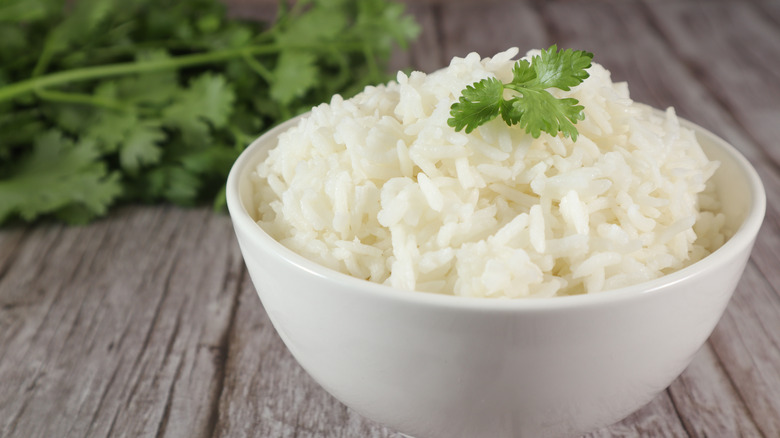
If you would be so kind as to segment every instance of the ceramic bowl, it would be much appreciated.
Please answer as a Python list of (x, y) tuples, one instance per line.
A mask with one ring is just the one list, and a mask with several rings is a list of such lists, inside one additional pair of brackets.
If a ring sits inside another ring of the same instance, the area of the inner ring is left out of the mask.
[(418, 438), (492, 437), (553, 437), (574, 436), (616, 422), (650, 401), (682, 372), (714, 329), (739, 281), (764, 216), (765, 196), (761, 181), (747, 160), (722, 139), (689, 122), (682, 123), (695, 131), (707, 155), (722, 163), (714, 178), (729, 223), (737, 231), (719, 250), (689, 267), (650, 282), (591, 295), (510, 301), (448, 296), (397, 290), (340, 274), (308, 260), (279, 244), (256, 224), (249, 175), (275, 144), (277, 135), (296, 121), (292, 120), (259, 137), (237, 160), (227, 180), (227, 203), (246, 265), (265, 309), (279, 335), (301, 366), (328, 392), (355, 411), (400, 432)]

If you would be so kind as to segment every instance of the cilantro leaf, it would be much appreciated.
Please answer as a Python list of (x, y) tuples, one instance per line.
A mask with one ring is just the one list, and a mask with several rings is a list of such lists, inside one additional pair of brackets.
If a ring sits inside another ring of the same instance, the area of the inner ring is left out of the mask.
[(270, 96), (279, 102), (284, 105), (289, 105), (294, 99), (302, 96), (317, 82), (318, 74), (318, 70), (315, 65), (316, 59), (312, 54), (301, 51), (288, 51), (281, 55), (273, 75), (274, 81), (270, 90)]
[(505, 100), (507, 99), (501, 99), (500, 104), (500, 113), (502, 118), (507, 125), (511, 126), (520, 122), (525, 112), (523, 107), (519, 105), (514, 105), (517, 103), (517, 99)]
[(133, 131), (129, 133), (127, 137), (121, 146), (119, 153), (119, 159), (121, 168), (131, 174), (137, 174), (142, 167), (157, 163), (159, 162), (162, 156), (162, 149), (158, 144), (165, 140), (166, 136), (159, 124), (152, 122), (146, 121), (138, 124)]
[[(171, 101), (181, 92), (182, 88), (179, 83), (178, 75), (172, 71), (153, 72), (142, 75), (125, 76), (114, 81), (117, 96), (127, 102), (145, 105), (163, 105)], [(163, 60), (170, 59), (171, 55), (164, 50), (143, 50), (136, 54), (135, 59), (139, 62)]]
[(232, 112), (235, 95), (232, 89), (223, 76), (209, 73), (205, 73), (191, 81), (188, 88), (179, 92), (170, 106), (166, 107), (162, 114), (164, 122), (167, 126), (179, 129), (186, 141), (191, 144), (202, 144), (210, 142), (210, 127), (220, 128), (226, 126)]
[(196, 173), (191, 172), (177, 165), (163, 165), (145, 173), (128, 185), (128, 190), (132, 191), (135, 197), (146, 200), (166, 199), (179, 205), (193, 205), (196, 201), (203, 182)]
[(130, 174), (136, 174), (143, 167), (158, 163), (162, 156), (162, 150), (160, 145), (167, 137), (159, 121), (151, 119), (141, 119), (136, 113), (110, 110), (105, 110), (97, 113), (86, 129), (83, 137), (92, 140), (102, 153), (118, 153), (120, 169)]
[(367, 86), (388, 80), (385, 67), (395, 46), (404, 47), (420, 32), (411, 18), (403, 15), (404, 4), (390, 0), (322, 0), (280, 1), (278, 17), (271, 23), (229, 17), (225, 3), (219, 0), (0, 0), (0, 155), (0, 225), (12, 218), (30, 222), (40, 217), (53, 217), (73, 223), (91, 220), (118, 201), (149, 203), (167, 201), (186, 206), (217, 198), (213, 205), (224, 205), (224, 181), (238, 153), (267, 128), (330, 99), (336, 93), (348, 98)]
[[(511, 114), (503, 116), (505, 121), (509, 118), (513, 124), (517, 123), (520, 127), (524, 129), (535, 138), (539, 137), (542, 131), (553, 134), (560, 132), (576, 141), (578, 133), (573, 122), (584, 119), (583, 111), (584, 107), (578, 104), (577, 100), (572, 98), (562, 99), (549, 98), (549, 93), (542, 91), (536, 91), (526, 90), (522, 97), (511, 100), (511, 109), (507, 110)], [(538, 114), (544, 114), (544, 117), (539, 117)]]
[(468, 134), (474, 129), (499, 115), (501, 111), (502, 97), (504, 86), (497, 78), (486, 78), (464, 89), (458, 103), (452, 104), (451, 111), (452, 118), (448, 119), (448, 125), (453, 127), (458, 131), (464, 128)]
[(225, 126), (230, 116), (235, 99), (235, 95), (231, 87), (227, 82), (224, 76), (218, 74), (204, 73), (191, 81), (189, 87), (178, 95), (174, 104), (166, 110), (166, 114), (182, 126), (199, 121), (206, 121), (217, 127)]
[(277, 41), (281, 44), (295, 49), (299, 49), (306, 45), (319, 43), (323, 41), (332, 40), (345, 30), (348, 24), (345, 15), (342, 10), (343, 6), (324, 3), (322, 7), (309, 9), (295, 20), (287, 22), (283, 32), (277, 36)]
[(522, 59), (517, 61), (513, 67), (512, 74), (513, 72), (513, 77), (512, 84), (523, 84), (528, 83), (533, 80), (537, 78), (537, 70), (531, 67), (531, 64), (528, 60)]
[[(566, 91), (579, 84), (589, 76), (587, 70), (591, 65), (593, 55), (588, 52), (569, 49), (560, 50), (554, 45), (532, 57), (531, 61), (519, 59), (512, 68), (512, 82), (504, 83), (495, 78), (488, 78), (468, 86), (463, 90), (458, 102), (451, 106), (448, 124), (458, 131), (465, 128), (467, 133), (500, 115), (507, 125), (511, 126), (517, 124), (536, 139), (544, 132), (555, 135), (560, 132), (576, 141), (578, 134), (574, 123), (584, 119), (584, 109), (575, 98), (558, 99), (546, 90), (550, 88), (557, 88)], [(504, 97), (504, 90), (508, 90), (514, 95), (508, 99)]]
[(107, 110), (105, 111), (98, 111), (90, 120), (86, 127), (85, 136), (94, 141), (99, 148), (104, 152), (111, 153), (118, 150), (128, 134), (134, 129), (138, 119), (136, 113)]
[(572, 86), (576, 86), (589, 76), (587, 69), (591, 66), (592, 54), (582, 51), (575, 51), (571, 49), (562, 50), (558, 50), (556, 45), (552, 45), (550, 48), (541, 51), (541, 55), (535, 55), (532, 60), (532, 65), (533, 69), (536, 74), (536, 83), (543, 88), (557, 88), (568, 92)]
[(63, 7), (59, 2), (50, 0), (5, 0), (0, 6), (0, 22), (11, 22), (18, 23), (34, 21), (44, 18), (57, 12), (57, 8)]
[(53, 213), (73, 207), (78, 208), (80, 215), (70, 214), (65, 211), (62, 218), (80, 222), (105, 213), (108, 207), (122, 192), (118, 173), (110, 173), (104, 163), (94, 161), (99, 155), (99, 151), (94, 142), (88, 140), (77, 143), (70, 142), (59, 131), (49, 131), (39, 136), (35, 141), (32, 153), (19, 163), (8, 176), (0, 181), (0, 223), (15, 213), (25, 220), (33, 220), (42, 214)]

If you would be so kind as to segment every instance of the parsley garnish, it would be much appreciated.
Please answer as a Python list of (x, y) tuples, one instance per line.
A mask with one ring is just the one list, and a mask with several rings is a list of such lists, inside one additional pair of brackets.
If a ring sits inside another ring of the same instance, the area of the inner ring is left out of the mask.
[(55, 217), (73, 224), (87, 222), (120, 202), (170, 202), (186, 206), (214, 199), (215, 206), (224, 204), (224, 184), (228, 171), (241, 150), (266, 129), (339, 94), (349, 97), (368, 85), (387, 81), (385, 66), (396, 44), (405, 47), (419, 31), (414, 19), (404, 14), (404, 4), (387, 0), (279, 0), (276, 19), (266, 22), (230, 18), (221, 0), (0, 0), (0, 225), (15, 218), (30, 222), (40, 217)]
[[(559, 131), (576, 142), (578, 132), (573, 124), (584, 119), (583, 106), (578, 105), (578, 100), (571, 98), (558, 99), (548, 92), (548, 88), (556, 88), (567, 91), (573, 86), (577, 85), (589, 76), (587, 70), (591, 65), (593, 54), (589, 52), (569, 49), (560, 50), (554, 45), (531, 58), (531, 62), (524, 60), (517, 61), (513, 68), (513, 77), (511, 82), (503, 83), (494, 77), (487, 78), (473, 84), (464, 89), (459, 100), (451, 106), (451, 117), (447, 123), (458, 131), (464, 129), (468, 133), (500, 115), (509, 126), (518, 124), (536, 139), (543, 131), (555, 136)], [(505, 98), (505, 90), (510, 90), (512, 95), (509, 99)]]

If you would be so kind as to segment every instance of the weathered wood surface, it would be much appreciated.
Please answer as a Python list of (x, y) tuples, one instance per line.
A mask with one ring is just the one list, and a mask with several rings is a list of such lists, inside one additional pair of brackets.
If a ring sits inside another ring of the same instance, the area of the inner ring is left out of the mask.
[[(246, 274), (228, 217), (202, 209), (185, 210), (171, 207), (127, 207), (90, 226), (68, 228), (56, 224), (0, 230), (0, 437), (397, 437), (401, 436), (356, 414), (329, 396), (296, 364), (272, 328)], [(524, 50), (553, 44), (592, 50), (617, 80), (628, 80), (634, 99), (659, 107), (675, 106), (679, 114), (716, 132), (740, 149), (756, 165), (768, 192), (767, 217), (742, 281), (715, 332), (684, 373), (651, 403), (617, 424), (587, 435), (594, 437), (780, 437), (780, 143), (780, 2), (772, 0), (736, 1), (631, 1), (454, 1), (428, 2), (410, 0), (410, 6), (424, 30), (413, 50), (394, 59), (395, 67), (413, 66), (425, 72), (444, 66), (450, 57), (476, 51), (486, 56), (514, 45)], [(263, 1), (231, 0), (235, 14), (269, 17), (269, 5)]]

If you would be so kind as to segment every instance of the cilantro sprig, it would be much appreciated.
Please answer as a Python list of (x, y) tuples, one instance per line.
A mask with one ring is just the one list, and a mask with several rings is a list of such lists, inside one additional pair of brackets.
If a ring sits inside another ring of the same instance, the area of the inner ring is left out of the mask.
[(1, 0), (0, 9), (0, 225), (16, 219), (32, 221), (42, 217), (55, 217), (70, 223), (88, 222), (121, 202), (169, 202), (186, 206), (211, 200), (217, 205), (224, 204), (224, 182), (230, 167), (242, 149), (263, 131), (338, 94), (349, 97), (367, 85), (387, 81), (385, 65), (396, 45), (404, 47), (417, 35), (418, 27), (401, 4), (390, 0), (279, 0), (275, 20), (241, 20), (229, 17), (221, 0)]
[[(495, 77), (487, 78), (468, 86), (463, 90), (458, 102), (452, 104), (448, 124), (457, 131), (464, 129), (468, 133), (499, 116), (510, 126), (517, 124), (536, 139), (543, 131), (555, 136), (559, 132), (575, 141), (579, 133), (574, 125), (578, 120), (584, 120), (583, 108), (575, 98), (557, 98), (547, 91), (550, 87), (566, 91), (579, 84), (589, 76), (587, 70), (591, 65), (593, 54), (585, 51), (568, 49), (560, 51), (555, 44), (533, 57), (530, 62), (524, 59), (516, 62), (512, 70), (513, 78), (509, 83), (503, 83)], [(507, 93), (512, 97), (506, 98)]]

